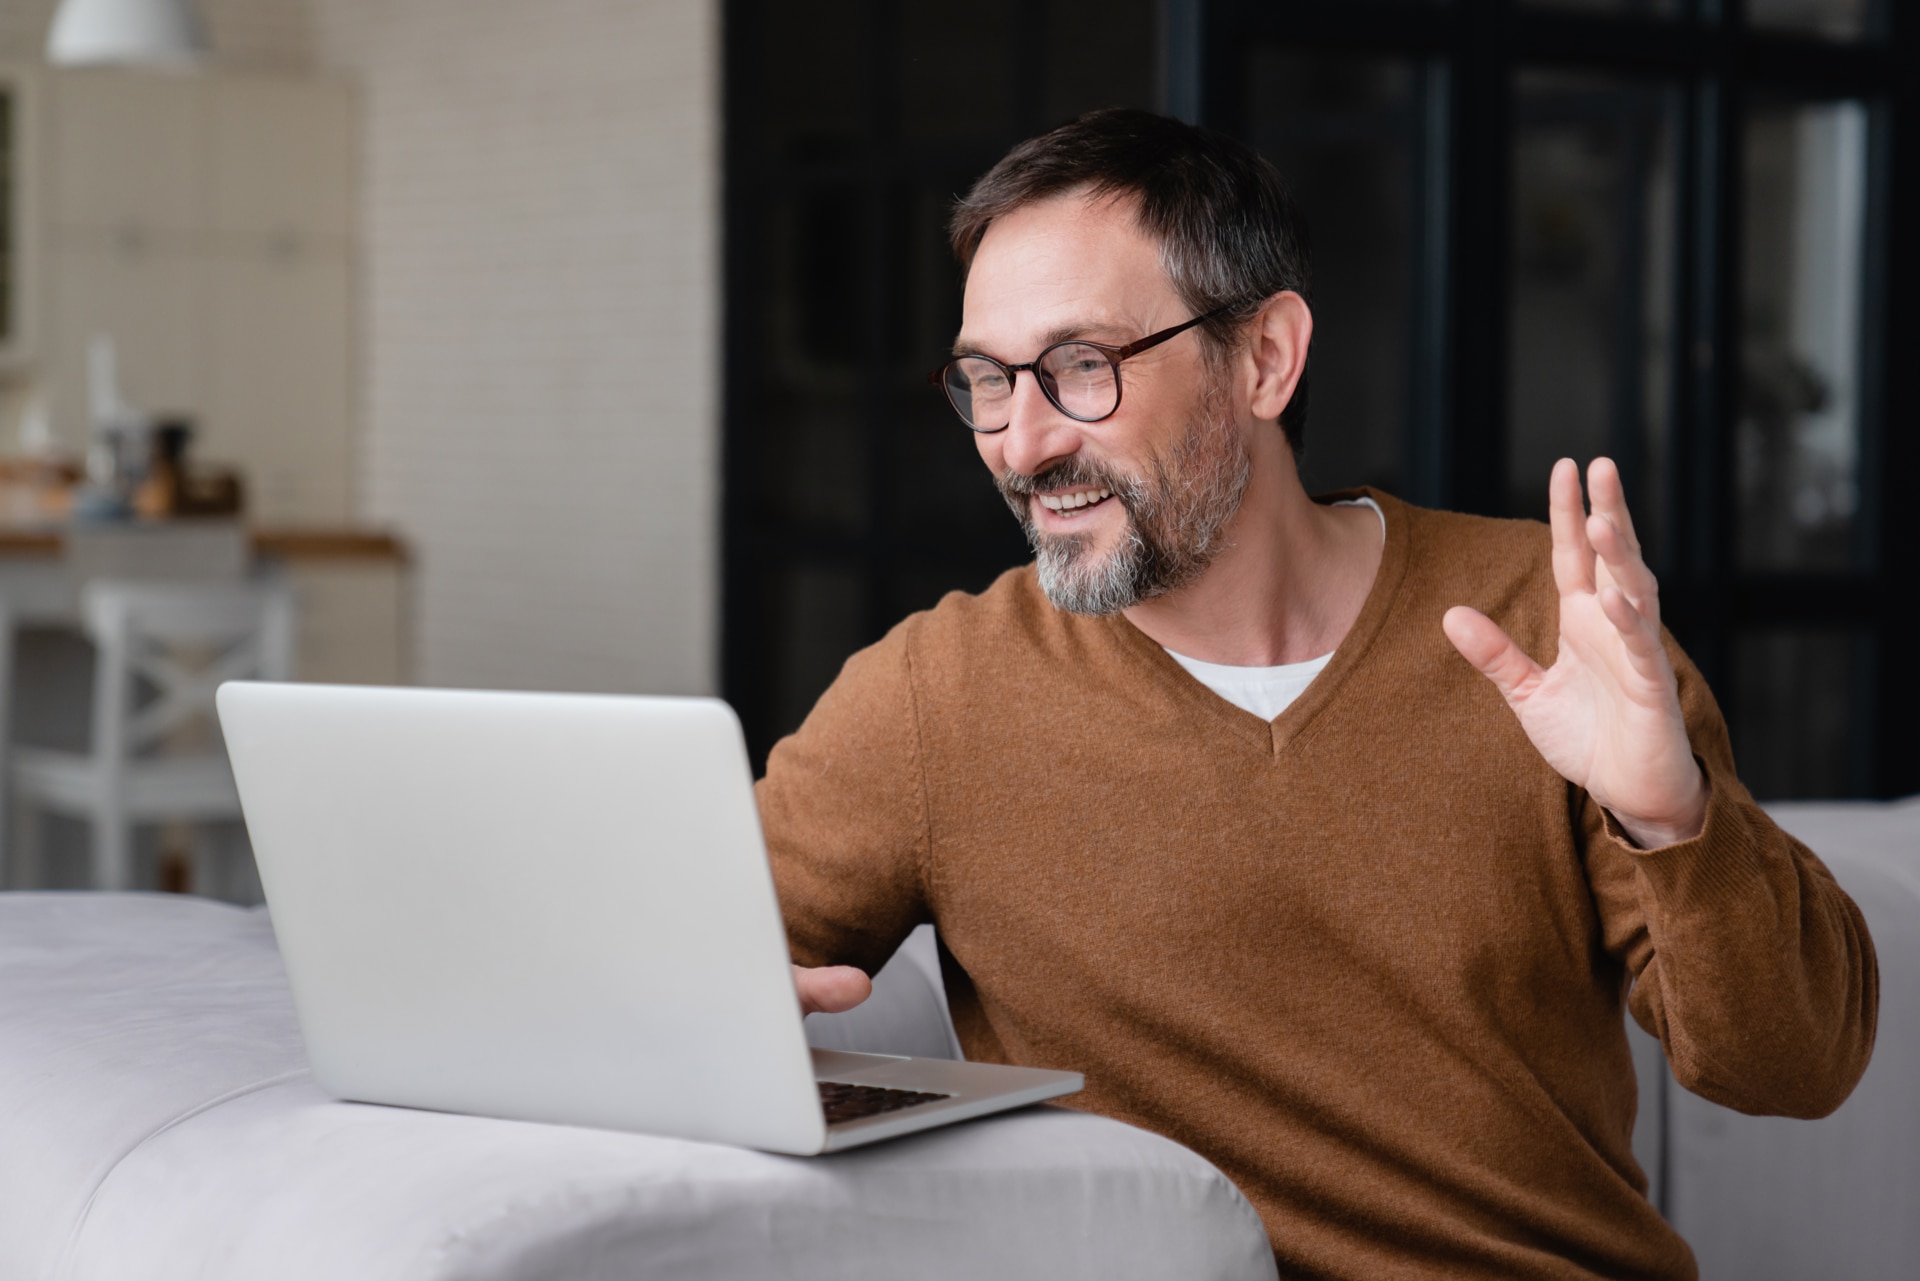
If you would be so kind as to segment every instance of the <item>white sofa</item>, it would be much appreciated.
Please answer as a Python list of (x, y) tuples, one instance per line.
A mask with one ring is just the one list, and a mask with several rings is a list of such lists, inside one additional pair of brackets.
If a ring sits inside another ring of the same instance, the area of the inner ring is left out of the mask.
[[(1045, 1106), (824, 1158), (803, 1159), (620, 1133), (333, 1102), (312, 1084), (266, 913), (162, 895), (0, 894), (0, 1281), (542, 1281), (983, 1278), (1269, 1281), (1274, 1260), (1254, 1209), (1213, 1166), (1179, 1145), (1107, 1119)], [(944, 1012), (911, 954), (890, 967), (866, 1026), (882, 1041), (945, 1051)]]
[[(335, 1103), (311, 1085), (265, 913), (160, 896), (0, 894), (0, 1278), (117, 1279), (391, 1278), (411, 1281), (654, 1278), (1271, 1278), (1273, 1263), (1253, 1209), (1211, 1165), (1177, 1145), (1108, 1120), (1045, 1107), (832, 1157), (803, 1160), (630, 1135)], [(1652, 1196), (1698, 1251), (1706, 1281), (1920, 1278), (1920, 798), (1893, 805), (1777, 806), (1776, 817), (1820, 852), (1865, 911), (1881, 960), (1879, 1045), (1865, 1081), (1834, 1117), (1809, 1123), (1737, 1116), (1680, 1091), (1666, 1076), (1655, 1044), (1634, 1032), (1644, 1083), (1636, 1146), (1657, 1182)], [(934, 1055), (956, 1053), (929, 935), (918, 934), (877, 980), (875, 998), (851, 1014), (808, 1021), (815, 1045)]]
[(1749, 1117), (1726, 1110), (1682, 1090), (1667, 1075), (1655, 1042), (1641, 1037), (1636, 1055), (1641, 1067), (1642, 1124), (1635, 1137), (1643, 1162), (1664, 1175), (1652, 1192), (1658, 1205), (1696, 1251), (1704, 1281), (1803, 1281), (1836, 1277), (1850, 1281), (1915, 1281), (1920, 1278), (1920, 796), (1893, 803), (1804, 803), (1767, 806), (1777, 821), (1819, 854), (1863, 911), (1877, 953), (1881, 980), (1878, 1034), (1872, 1062), (1856, 1091), (1833, 1116), (1817, 1121)]

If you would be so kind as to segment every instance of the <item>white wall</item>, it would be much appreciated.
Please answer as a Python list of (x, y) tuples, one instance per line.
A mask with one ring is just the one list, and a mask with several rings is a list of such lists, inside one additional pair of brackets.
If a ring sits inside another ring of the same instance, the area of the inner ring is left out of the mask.
[[(318, 69), (355, 78), (363, 96), (358, 504), (363, 518), (399, 527), (416, 551), (415, 678), (439, 685), (707, 693), (717, 686), (719, 206), (718, 0), (199, 0), (218, 59), (230, 65)], [(55, 0), (0, 0), (0, 59), (36, 59)]]
[(362, 242), (365, 265), (363, 501), (367, 516), (402, 526), (418, 549), (417, 678), (431, 684), (703, 693), (716, 687), (717, 615), (719, 130), (717, 0), (314, 0), (319, 61), (361, 80), (365, 115)]

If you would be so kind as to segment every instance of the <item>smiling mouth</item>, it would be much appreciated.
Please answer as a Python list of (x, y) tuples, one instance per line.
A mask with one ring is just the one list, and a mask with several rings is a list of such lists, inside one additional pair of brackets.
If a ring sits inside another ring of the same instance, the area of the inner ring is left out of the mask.
[(1112, 489), (1102, 488), (1061, 493), (1038, 493), (1034, 495), (1041, 504), (1049, 510), (1058, 513), (1072, 513), (1099, 505), (1112, 497)]

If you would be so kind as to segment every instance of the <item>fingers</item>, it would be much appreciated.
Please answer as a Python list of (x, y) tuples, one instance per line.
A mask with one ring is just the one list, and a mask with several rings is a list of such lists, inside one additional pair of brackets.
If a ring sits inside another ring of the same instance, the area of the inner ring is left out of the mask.
[(1642, 678), (1664, 684), (1667, 677), (1668, 665), (1656, 623), (1637, 610), (1625, 594), (1615, 587), (1604, 587), (1597, 593), (1600, 606), (1620, 637), (1629, 662)]
[(1466, 606), (1455, 606), (1442, 619), (1443, 630), (1465, 659), (1490, 679), (1510, 704), (1522, 699), (1538, 680), (1542, 669), (1496, 624), (1478, 611)]
[(1588, 537), (1586, 515), (1581, 492), (1578, 468), (1572, 460), (1564, 458), (1556, 463), (1551, 474), (1549, 490), (1554, 573), (1561, 595), (1595, 591), (1594, 549)]
[(1623, 592), (1634, 607), (1657, 623), (1659, 617), (1657, 580), (1642, 558), (1638, 548), (1608, 516), (1596, 513), (1587, 520), (1587, 533), (1605, 571), (1598, 586), (1604, 590), (1609, 581)]
[(1593, 507), (1590, 515), (1582, 499), (1578, 466), (1564, 458), (1554, 466), (1549, 486), (1554, 570), (1557, 585), (1562, 595), (1594, 591), (1610, 582), (1618, 586), (1637, 610), (1658, 623), (1657, 581), (1645, 563), (1626, 503), (1618, 469), (1611, 459), (1597, 457), (1588, 469), (1588, 493)]
[(1611, 459), (1603, 456), (1595, 458), (1589, 465), (1587, 476), (1588, 496), (1593, 513), (1605, 516), (1621, 533), (1625, 541), (1637, 556), (1640, 552), (1640, 546), (1625, 499), (1623, 486), (1617, 466)]
[(871, 994), (872, 982), (864, 972), (852, 966), (836, 966), (812, 968), (793, 965), (793, 977), (803, 1015), (815, 1013), (840, 1013), (859, 1005)]
[(1596, 458), (1588, 469), (1588, 491), (1593, 511), (1586, 521), (1586, 532), (1605, 569), (1604, 579), (1609, 579), (1623, 591), (1634, 608), (1657, 624), (1659, 618), (1657, 580), (1646, 564), (1625, 501), (1618, 470), (1611, 458)]

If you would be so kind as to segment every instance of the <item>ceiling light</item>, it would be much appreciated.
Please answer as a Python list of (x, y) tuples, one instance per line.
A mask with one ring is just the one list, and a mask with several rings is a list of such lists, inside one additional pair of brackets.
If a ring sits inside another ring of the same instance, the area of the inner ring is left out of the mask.
[(47, 60), (57, 66), (114, 65), (183, 68), (197, 64), (208, 51), (203, 30), (191, 0), (61, 0), (48, 35)]

